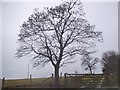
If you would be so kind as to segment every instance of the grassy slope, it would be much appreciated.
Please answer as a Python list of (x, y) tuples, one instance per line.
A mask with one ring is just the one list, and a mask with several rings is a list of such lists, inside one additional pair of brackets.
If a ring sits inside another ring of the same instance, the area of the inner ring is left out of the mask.
[(31, 85), (32, 83), (32, 85), (36, 84), (40, 84), (45, 80), (48, 78), (35, 78), (31, 80), (29, 79), (24, 79), (10, 80), (5, 80), (4, 87), (13, 87), (23, 85)]
[[(92, 87), (90, 88), (95, 88), (97, 86), (101, 79), (97, 79), (99, 77), (94, 76), (94, 78), (90, 78), (90, 76), (86, 77), (83, 78), (81, 77), (76, 77), (68, 78), (67, 81), (67, 86), (70, 87), (78, 87), (86, 85), (87, 83), (93, 80), (93, 82), (94, 83), (90, 83), (88, 86), (89, 88)], [(47, 80), (45, 79), (49, 79), (47, 78), (34, 78), (34, 80), (33, 78), (31, 82), (29, 79), (24, 79), (10, 80), (5, 80), (5, 85), (4, 83), (5, 87), (11, 87), (24, 86), (24, 85), (27, 86), (28, 85), (29, 86), (34, 85), (32, 86), (37, 85), (42, 85), (43, 82)], [(60, 78), (60, 84), (63, 88), (64, 86), (64, 77)], [(112, 82), (112, 83), (111, 85), (109, 81), (110, 86), (107, 87), (114, 86), (116, 86), (113, 84), (117, 84), (115, 82), (117, 80), (113, 81), (115, 80), (111, 80)], [(44, 82), (48, 85), (51, 85), (51, 80), (52, 80), (54, 79), (50, 79), (48, 80), (46, 81), (48, 82)], [(105, 82), (104, 84), (103, 82), (104, 85), (102, 86), (106, 86)], [(94, 81), (95, 78), (97, 80)]]

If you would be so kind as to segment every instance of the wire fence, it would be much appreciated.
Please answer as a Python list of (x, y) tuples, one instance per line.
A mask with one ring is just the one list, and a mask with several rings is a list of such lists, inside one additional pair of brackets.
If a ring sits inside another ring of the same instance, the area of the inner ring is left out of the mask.
[[(59, 80), (60, 81), (59, 84), (60, 88), (87, 88), (91, 87), (89, 88), (93, 87), (93, 88), (97, 86), (97, 85), (101, 80), (103, 78), (103, 74), (91, 74), (93, 75), (89, 74), (71, 74), (65, 73), (63, 77), (61, 73)], [(14, 82), (12, 80), (10, 84), (12, 85), (6, 85), (8, 81), (3, 78), (2, 83), (2, 88), (15, 88), (13, 87), (17, 88), (21, 87), (26, 88), (53, 88), (55, 87), (54, 80), (55, 82), (55, 78), (53, 74), (52, 75), (52, 76), (47, 78), (41, 79), (37, 78), (39, 79), (35, 79), (31, 77), (33, 76), (30, 76), (30, 79), (23, 80), (25, 79), (22, 80), (24, 81), (20, 80), (22, 81), (18, 80), (14, 80)], [(17, 83), (17, 81), (20, 82), (24, 82), (22, 83)], [(14, 83), (15, 83), (15, 85), (11, 84)]]

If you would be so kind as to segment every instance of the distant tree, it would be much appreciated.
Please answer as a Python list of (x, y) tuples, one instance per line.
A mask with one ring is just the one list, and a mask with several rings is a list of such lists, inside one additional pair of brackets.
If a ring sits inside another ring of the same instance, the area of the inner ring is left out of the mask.
[(75, 70), (74, 73), (77, 74), (78, 74), (77, 70)]
[(105, 76), (105, 80), (104, 84), (109, 85), (114, 85), (112, 84), (117, 85), (118, 85), (118, 79), (119, 81), (118, 77), (119, 79), (118, 74), (119, 76), (118, 67), (118, 57), (119, 55), (114, 51), (108, 51), (104, 53), (103, 54), (102, 59), (102, 63), (101, 63), (103, 68), (102, 69), (103, 73)]
[(18, 35), (19, 39), (18, 38), (19, 46), (19, 47), (16, 54), (19, 58), (24, 56), (29, 55), (33, 56), (34, 66), (35, 67), (36, 67), (40, 65), (46, 66), (45, 65), (50, 62), (54, 66), (55, 74), (55, 84), (58, 88), (59, 84), (59, 70), (61, 66), (68, 64), (76, 62), (73, 60), (74, 56), (79, 55), (81, 55), (85, 53), (89, 53), (88, 49), (94, 46), (95, 46), (95, 40), (102, 41), (102, 32), (98, 32), (94, 31), (94, 25), (90, 25), (86, 19), (85, 20), (82, 3), (78, 1), (79, 2), (72, 0), (71, 1), (67, 1), (57, 6), (49, 8), (48, 7), (46, 8), (41, 12), (40, 13), (38, 9), (35, 9), (34, 13), (29, 17), (27, 21), (23, 23), (21, 27), (20, 34)]
[(82, 61), (81, 65), (86, 68), (85, 69), (85, 70), (89, 70), (91, 75), (92, 73), (93, 75), (93, 70), (96, 69), (96, 64), (98, 63), (99, 59), (97, 58), (93, 58), (95, 57), (90, 56), (90, 54), (86, 54), (82, 56)]
[(120, 89), (120, 80), (119, 82), (120, 78), (120, 54), (118, 54), (118, 85)]
[(110, 51), (103, 53), (101, 64), (102, 64), (103, 68), (102, 70), (104, 74), (109, 75), (111, 74), (118, 75), (118, 54), (114, 51)]

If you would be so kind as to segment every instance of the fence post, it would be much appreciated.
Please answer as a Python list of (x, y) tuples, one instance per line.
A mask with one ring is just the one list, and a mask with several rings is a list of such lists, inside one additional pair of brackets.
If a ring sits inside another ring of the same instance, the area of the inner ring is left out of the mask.
[(67, 77), (66, 78), (67, 74), (66, 72), (64, 75), (64, 84), (66, 89), (66, 85), (67, 79), (66, 81)]
[(52, 72), (52, 87), (54, 84), (54, 76)]
[(4, 88), (4, 84), (5, 78), (3, 76), (2, 83), (2, 88)]
[(52, 74), (52, 79), (53, 77), (53, 72)]
[(30, 73), (30, 83), (32, 86), (32, 75)]
[(30, 73), (30, 81), (32, 79), (32, 75)]
[(62, 79), (62, 73), (61, 71), (60, 76)]

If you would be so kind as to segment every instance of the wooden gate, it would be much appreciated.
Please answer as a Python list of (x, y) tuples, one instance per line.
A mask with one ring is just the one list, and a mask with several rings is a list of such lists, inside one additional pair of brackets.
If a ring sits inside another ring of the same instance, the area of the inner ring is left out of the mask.
[(70, 74), (66, 73), (64, 74), (65, 82), (64, 80), (65, 86), (65, 87), (70, 88), (92, 88), (97, 87), (95, 86), (99, 83), (103, 76), (103, 74)]

